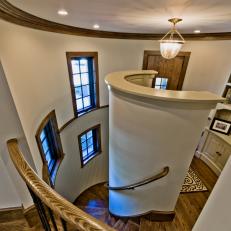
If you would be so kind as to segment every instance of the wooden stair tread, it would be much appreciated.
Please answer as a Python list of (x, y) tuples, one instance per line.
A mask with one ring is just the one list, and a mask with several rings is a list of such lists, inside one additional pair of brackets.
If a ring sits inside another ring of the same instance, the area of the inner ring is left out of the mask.
[(139, 231), (139, 228), (140, 226), (134, 222), (130, 220), (128, 220), (128, 221), (124, 228), (124, 231)]
[(126, 225), (126, 224), (123, 220), (119, 219), (114, 225), (113, 228), (119, 231), (123, 231)]

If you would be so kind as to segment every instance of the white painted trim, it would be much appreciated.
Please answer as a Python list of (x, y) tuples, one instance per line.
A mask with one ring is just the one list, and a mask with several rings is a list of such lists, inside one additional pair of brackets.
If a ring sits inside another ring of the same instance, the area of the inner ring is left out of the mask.
[(212, 170), (217, 176), (219, 176), (222, 170), (210, 159), (209, 159), (207, 155), (203, 153), (201, 153), (200, 159), (206, 163)]

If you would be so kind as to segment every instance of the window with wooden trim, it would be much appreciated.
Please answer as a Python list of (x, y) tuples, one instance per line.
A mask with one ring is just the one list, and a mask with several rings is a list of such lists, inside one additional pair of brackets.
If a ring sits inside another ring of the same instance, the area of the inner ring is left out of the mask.
[(70, 82), (72, 95), (73, 107), (75, 116), (77, 117), (86, 113), (98, 107), (99, 107), (99, 101), (98, 66), (98, 52), (66, 52), (67, 58)]
[(91, 160), (96, 156), (101, 153), (101, 137), (100, 124), (99, 124), (85, 131), (78, 136), (79, 145), (80, 157), (81, 161), (81, 165), (82, 167), (84, 166)]
[(154, 81), (154, 86), (152, 86), (156, 89), (162, 89), (166, 90), (167, 88), (168, 82), (168, 78), (162, 77), (156, 77)]
[(56, 118), (55, 111), (53, 111), (47, 115), (42, 122), (37, 131), (36, 135), (36, 139), (39, 149), (44, 166), (45, 164), (45, 169), (48, 170), (48, 177), (46, 171), (43, 171), (43, 177), (46, 182), (48, 181), (47, 177), (49, 178), (50, 182), (48, 183), (54, 183), (54, 179), (57, 171), (58, 165), (59, 165), (62, 158), (63, 158), (63, 154), (61, 142), (58, 130), (58, 127)]

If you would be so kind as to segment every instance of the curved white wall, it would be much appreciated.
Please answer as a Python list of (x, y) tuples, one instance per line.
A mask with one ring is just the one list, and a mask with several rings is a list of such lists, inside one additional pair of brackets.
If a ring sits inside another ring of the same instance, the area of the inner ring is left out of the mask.
[(169, 212), (174, 211), (177, 200), (185, 177), (191, 162), (201, 133), (206, 123), (209, 111), (216, 105), (216, 101), (200, 102), (200, 100), (192, 102), (188, 102), (181, 100), (183, 102), (171, 101), (171, 96), (166, 93), (166, 99), (159, 99), (135, 96), (135, 94), (123, 93), (113, 88), (113, 84), (110, 91), (109, 126), (109, 134), (110, 138), (109, 145), (109, 185), (113, 187), (120, 187), (136, 183), (160, 173), (164, 167), (169, 166), (170, 169), (168, 175), (158, 180), (131, 190), (117, 191), (109, 190), (109, 210), (114, 214), (120, 216), (136, 216), (153, 211)]
[[(55, 109), (59, 126), (60, 127), (73, 117), (73, 113), (65, 51), (98, 51), (99, 57), (100, 99), (102, 105), (108, 104), (108, 92), (103, 78), (109, 73), (118, 70), (141, 69), (144, 50), (159, 50), (159, 45), (157, 41), (130, 40), (108, 39), (82, 37), (52, 33), (27, 28), (2, 21), (0, 21), (0, 56), (12, 94), (14, 99), (25, 134), (39, 174), (41, 177), (42, 169), (42, 163), (35, 139), (36, 130), (42, 120), (51, 110)], [(192, 52), (189, 63), (184, 85), (184, 89), (198, 90), (205, 89), (220, 94), (224, 84), (228, 78), (231, 71), (231, 41), (195, 42), (188, 41), (184, 47), (183, 50)]]
[[(109, 123), (108, 118), (108, 107), (91, 112), (81, 117), (80, 117), (74, 121), (67, 127), (61, 132), (61, 139), (65, 156), (58, 172), (56, 179), (55, 187), (58, 192), (72, 202), (77, 198), (81, 192), (93, 185), (103, 182), (108, 181), (108, 145), (109, 141), (108, 126)], [(89, 162), (81, 169), (80, 152), (79, 153), (78, 135), (80, 134), (89, 128), (94, 126), (98, 124), (102, 125), (101, 126), (101, 137), (102, 153), (94, 158)]]

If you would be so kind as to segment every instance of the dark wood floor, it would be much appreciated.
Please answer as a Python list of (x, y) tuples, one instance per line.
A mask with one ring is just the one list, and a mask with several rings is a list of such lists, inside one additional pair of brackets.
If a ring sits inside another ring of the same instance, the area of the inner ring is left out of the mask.
[(153, 222), (149, 220), (143, 218), (139, 219), (130, 219), (124, 220), (118, 219), (110, 215), (108, 211), (108, 191), (103, 184), (96, 185), (90, 188), (84, 192), (76, 199), (75, 204), (86, 212), (108, 224), (118, 230), (125, 231), (156, 231), (191, 231), (193, 226), (194, 225), (212, 190), (217, 180), (217, 176), (213, 173), (207, 165), (203, 163), (200, 159), (194, 158), (191, 164), (192, 169), (196, 172), (208, 189), (208, 192), (200, 192), (188, 193), (180, 194), (175, 208), (176, 216), (172, 222)]
[[(123, 231), (190, 231), (195, 223), (208, 197), (216, 182), (217, 178), (216, 176), (201, 160), (194, 158), (191, 167), (197, 173), (208, 189), (208, 192), (197, 192), (180, 194), (175, 210), (176, 216), (172, 222), (153, 222), (147, 219), (142, 218), (130, 219), (119, 219), (110, 215), (108, 211), (108, 191), (104, 185), (102, 184), (97, 185), (90, 188), (80, 195), (75, 202), (75, 204), (86, 212), (108, 224), (118, 230)], [(1, 214), (0, 219), (0, 231), (42, 231), (41, 224), (37, 223), (37, 227), (31, 228), (28, 225), (23, 215), (18, 213), (10, 216)], [(70, 227), (69, 226), (68, 230), (76, 230)]]

